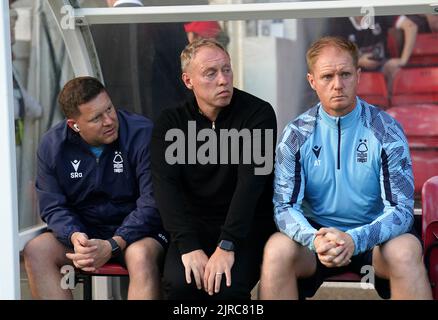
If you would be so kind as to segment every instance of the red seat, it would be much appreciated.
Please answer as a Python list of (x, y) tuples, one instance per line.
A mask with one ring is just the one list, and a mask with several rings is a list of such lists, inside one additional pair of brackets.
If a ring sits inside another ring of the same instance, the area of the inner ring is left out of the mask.
[(373, 105), (378, 106), (382, 108), (387, 108), (389, 105), (388, 92), (385, 79), (383, 73), (377, 72), (363, 72), (360, 77), (357, 94), (360, 98)]
[(418, 198), (420, 196), (422, 187), (426, 180), (433, 176), (438, 175), (438, 105), (423, 104), (425, 105), (415, 105), (401, 106), (388, 109), (387, 112), (400, 122), (403, 128), (407, 137), (411, 154), (413, 165), (413, 169), (415, 188), (415, 192)]
[(426, 181), (422, 190), (422, 235), (425, 253), (424, 259), (427, 269), (433, 292), (434, 299), (438, 301), (438, 176), (435, 176)]
[(404, 34), (403, 30), (393, 27), (388, 30), (387, 35), (387, 46), (388, 54), (390, 58), (400, 58), (403, 47), (404, 38)]
[(417, 35), (415, 45), (412, 53), (408, 63), (409, 66), (427, 66), (438, 65), (438, 33), (425, 33)]
[[(422, 33), (417, 35), (415, 44), (409, 60), (407, 64), (408, 67), (429, 66), (438, 65), (438, 33)], [(387, 39), (388, 49), (391, 58), (400, 57), (403, 45), (404, 39), (403, 33), (400, 29), (389, 30)]]
[(125, 276), (129, 275), (127, 269), (119, 264), (115, 263), (107, 263), (101, 267), (96, 270), (92, 272), (81, 271), (81, 273), (90, 275), (99, 276)]
[(84, 289), (84, 300), (92, 300), (92, 280), (91, 282), (93, 276), (109, 276), (113, 277), (116, 276), (129, 276), (128, 270), (124, 267), (119, 264), (115, 263), (107, 263), (101, 267), (96, 270), (91, 272), (78, 269), (76, 275), (76, 281), (83, 283)]
[(325, 278), (324, 281), (333, 282), (359, 282), (361, 281), (361, 277), (360, 275), (353, 272), (346, 272), (341, 274)]
[(391, 105), (394, 106), (405, 104), (434, 103), (438, 103), (438, 67), (431, 67), (429, 68), (416, 68), (402, 69), (398, 71), (393, 82)]

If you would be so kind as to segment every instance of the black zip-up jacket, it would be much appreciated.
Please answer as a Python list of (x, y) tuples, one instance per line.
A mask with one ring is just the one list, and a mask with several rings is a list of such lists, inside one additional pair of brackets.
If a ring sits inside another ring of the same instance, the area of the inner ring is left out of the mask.
[[(213, 123), (201, 113), (194, 98), (178, 108), (164, 110), (154, 127), (151, 146), (152, 172), (155, 197), (160, 211), (165, 229), (170, 232), (172, 241), (176, 242), (181, 254), (201, 249), (199, 234), (206, 231), (208, 225), (217, 224), (221, 226), (221, 233), (217, 241), (224, 240), (234, 241), (236, 247), (247, 237), (254, 219), (273, 219), (272, 190), (272, 171), (264, 175), (255, 175), (255, 167), (263, 167), (259, 161), (243, 162), (242, 139), (240, 141), (238, 164), (220, 164), (222, 147), (217, 147), (217, 155), (203, 152), (207, 140), (212, 143), (208, 138), (199, 137), (195, 151), (193, 147), (194, 126), (196, 126), (196, 135), (203, 129), (213, 130), (219, 146), (224, 143), (219, 134), (221, 129), (235, 129), (239, 131), (245, 128), (251, 132), (251, 139), (261, 138), (262, 154), (268, 153), (270, 157), (274, 157), (276, 133), (276, 119), (274, 111), (270, 104), (256, 97), (234, 88), (233, 96), (229, 106), (224, 107)], [(177, 163), (169, 164), (166, 160), (166, 149), (168, 160), (172, 163), (171, 153), (177, 139), (165, 139), (167, 132), (171, 137), (176, 128), (181, 129), (185, 147), (183, 158), (185, 164)], [(209, 155), (217, 161), (210, 161), (206, 164), (201, 164), (196, 152)], [(272, 136), (272, 144), (265, 151), (265, 129), (270, 129)], [(226, 157), (230, 163), (230, 145)], [(263, 129), (258, 134), (254, 129)]]
[(84, 232), (90, 237), (105, 239), (116, 235), (120, 236), (129, 244), (151, 234), (157, 234), (163, 230), (161, 220), (153, 197), (150, 167), (150, 153), (149, 148), (152, 129), (152, 122), (144, 117), (117, 110), (119, 125), (119, 136), (117, 140), (105, 146), (101, 156), (97, 159), (86, 142), (63, 121), (45, 133), (38, 150), (38, 168), (36, 186), (42, 219), (65, 246), (72, 246), (70, 239), (73, 232)]

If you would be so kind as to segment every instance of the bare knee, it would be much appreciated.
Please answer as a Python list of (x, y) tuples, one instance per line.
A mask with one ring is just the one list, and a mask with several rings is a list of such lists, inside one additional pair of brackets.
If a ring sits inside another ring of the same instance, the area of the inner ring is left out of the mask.
[(152, 271), (158, 271), (158, 266), (162, 258), (164, 250), (161, 245), (155, 239), (151, 238), (145, 238), (135, 242), (128, 246), (125, 253), (125, 258), (128, 269), (130, 273), (136, 271), (141, 272), (149, 273)]
[(297, 259), (299, 255), (300, 249), (300, 245), (295, 242), (285, 235), (281, 233), (277, 232), (270, 237), (266, 244), (264, 249), (263, 266), (272, 268), (276, 267), (278, 268), (284, 266), (293, 266)]
[(32, 264), (32, 265), (41, 264), (47, 265), (53, 263), (60, 266), (64, 264), (68, 263), (68, 259), (65, 257), (66, 249), (55, 237), (52, 233), (47, 232), (40, 235), (31, 240), (26, 244), (24, 248), (23, 253), (24, 258), (27, 265)]
[(390, 270), (388, 272), (393, 272), (402, 271), (414, 268), (422, 265), (422, 249), (420, 241), (414, 236), (410, 234), (404, 234), (389, 241), (382, 246), (382, 254), (385, 261)]

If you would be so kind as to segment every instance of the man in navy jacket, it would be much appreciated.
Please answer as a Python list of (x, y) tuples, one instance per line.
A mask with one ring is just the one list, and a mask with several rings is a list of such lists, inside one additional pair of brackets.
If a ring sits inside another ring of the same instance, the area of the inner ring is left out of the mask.
[(167, 241), (152, 193), (149, 147), (152, 129), (151, 121), (141, 116), (122, 111), (116, 111), (104, 87), (97, 79), (90, 77), (80, 77), (69, 81), (59, 94), (59, 103), (67, 119), (48, 131), (44, 136), (38, 150), (38, 170), (36, 185), (42, 218), (47, 224), (50, 231), (35, 238), (26, 245), (24, 252), (25, 264), (33, 297), (45, 299), (72, 299), (70, 290), (63, 289), (60, 268), (69, 264), (86, 271), (93, 271), (112, 259), (127, 265), (130, 277), (128, 299), (159, 299), (160, 285), (160, 275), (159, 266)]

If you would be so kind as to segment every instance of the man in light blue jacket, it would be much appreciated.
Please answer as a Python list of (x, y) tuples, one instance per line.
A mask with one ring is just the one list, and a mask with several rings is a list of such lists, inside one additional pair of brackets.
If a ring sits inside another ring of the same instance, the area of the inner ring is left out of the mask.
[(279, 232), (271, 237), (265, 248), (259, 296), (263, 299), (292, 299), (313, 294), (326, 277), (347, 271), (367, 273), (365, 279), (373, 281), (376, 275), (376, 289), (384, 297), (383, 279), (389, 279), (392, 299), (431, 299), (431, 291), (422, 259), (422, 246), (413, 229), (414, 186), (413, 182), (412, 165), (406, 138), (400, 125), (385, 112), (367, 103), (355, 95), (360, 76), (357, 47), (349, 41), (335, 37), (326, 37), (315, 42), (307, 52), (308, 80), (320, 99), (319, 103), (290, 123), (285, 129), (276, 154), (274, 192), (275, 219)]

